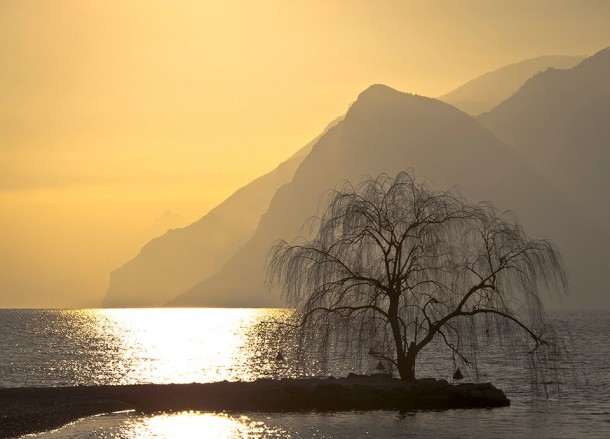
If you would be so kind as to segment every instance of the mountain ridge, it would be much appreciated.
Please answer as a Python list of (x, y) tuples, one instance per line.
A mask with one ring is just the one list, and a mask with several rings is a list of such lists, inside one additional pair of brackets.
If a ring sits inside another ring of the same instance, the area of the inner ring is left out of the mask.
[[(356, 184), (364, 175), (393, 174), (407, 168), (414, 168), (417, 175), (424, 175), (438, 187), (443, 188), (459, 185), (475, 200), (491, 200), (502, 209), (510, 208), (516, 211), (528, 230), (537, 235), (548, 233), (553, 237), (564, 237), (572, 224), (565, 220), (559, 224), (549, 223), (547, 218), (563, 215), (571, 220), (570, 209), (543, 177), (535, 172), (515, 153), (471, 116), (445, 103), (429, 98), (399, 92), (386, 86), (373, 85), (361, 93), (342, 121), (321, 137), (296, 171), (293, 180), (278, 189), (252, 238), (225, 265), (220, 271), (178, 297), (170, 305), (177, 306), (276, 306), (283, 304), (277, 291), (267, 292), (264, 283), (264, 262), (269, 245), (277, 239), (291, 241), (302, 233), (302, 226), (318, 207), (320, 195), (346, 178)], [(578, 247), (579, 243), (567, 242), (570, 247)]]
[(490, 110), (517, 92), (522, 85), (530, 78), (536, 74), (549, 68), (562, 69), (572, 68), (585, 57), (580, 56), (540, 56), (507, 65), (481, 75), (465, 83), (448, 93), (442, 95), (437, 99), (455, 106), (471, 115), (476, 116)]
[[(320, 135), (271, 171), (259, 177), (236, 191), (224, 201), (193, 223), (181, 228), (169, 230), (164, 234), (146, 243), (135, 257), (111, 273), (109, 285), (102, 304), (107, 307), (161, 306), (174, 297), (221, 268), (223, 263), (245, 243), (254, 231), (260, 218), (278, 187), (290, 180), (300, 164)], [(334, 125), (340, 118), (329, 124)]]
[(610, 57), (610, 48), (605, 48), (568, 70), (550, 70), (542, 72), (528, 80), (517, 93), (489, 112), (480, 115), (478, 119), (491, 131), (501, 138), (577, 203), (591, 215), (599, 218), (598, 223), (606, 226), (607, 233), (610, 233), (610, 180), (610, 151), (608, 147), (610, 136)]

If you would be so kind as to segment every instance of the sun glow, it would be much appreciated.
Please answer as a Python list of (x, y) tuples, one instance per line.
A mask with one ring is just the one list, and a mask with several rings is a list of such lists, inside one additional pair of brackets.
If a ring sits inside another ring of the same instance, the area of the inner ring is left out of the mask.
[(129, 375), (136, 378), (139, 382), (162, 383), (214, 382), (231, 378), (245, 380), (254, 379), (250, 376), (244, 376), (245, 370), (238, 370), (240, 353), (246, 343), (248, 330), (260, 319), (264, 311), (248, 309), (179, 309), (169, 312), (165, 309), (149, 310), (144, 313), (138, 313), (133, 310), (99, 310), (101, 314), (114, 321), (115, 335), (121, 339), (123, 362), (130, 367)]
[[(278, 362), (276, 358), (280, 343), (274, 331), (261, 331), (261, 323), (285, 318), (290, 311), (283, 309), (104, 309), (27, 311), (20, 314), (30, 315), (37, 325), (17, 324), (10, 320), (4, 322), (3, 341), (8, 347), (20, 343), (23, 336), (29, 341), (12, 359), (0, 363), (0, 370), (7, 371), (1, 377), (6, 386), (24, 386), (17, 377), (27, 377), (26, 386), (108, 385), (148, 383), (158, 384), (229, 381), (250, 381), (260, 378), (296, 376), (294, 343), (283, 340), (281, 348), (288, 361)], [(16, 312), (12, 319), (18, 319), (20, 313)]]
[(328, 123), (345, 112), (361, 91), (376, 82), (407, 91), (436, 97), (481, 74), (516, 61), (544, 54), (587, 54), (608, 44), (608, 2), (589, 2), (587, 7), (569, 0), (492, 2), (486, 0), (454, 1), (321, 2), (186, 0), (166, 2), (104, 0), (96, 2), (66, 0), (44, 1), (3, 0), (0, 4), (0, 149), (0, 290), (0, 306), (47, 308), (100, 306), (110, 273), (125, 263), (153, 236), (133, 240), (164, 211), (172, 210), (191, 222), (198, 219), (240, 187), (269, 171), (319, 134)]
[(138, 421), (132, 428), (133, 437), (151, 437), (174, 438), (205, 437), (221, 439), (227, 438), (266, 437), (273, 432), (269, 430), (263, 422), (252, 420), (246, 416), (234, 417), (224, 414), (219, 414), (192, 412), (181, 412), (160, 415)]
[(167, 439), (200, 438), (226, 439), (243, 438), (284, 438), (291, 437), (288, 431), (281, 428), (269, 425), (259, 416), (233, 415), (222, 413), (206, 413), (195, 411), (184, 411), (172, 413), (161, 413), (147, 416), (133, 412), (128, 413), (120, 412), (86, 418), (55, 430), (35, 435), (41, 439), (62, 438), (100, 437), (133, 438), (162, 438)]

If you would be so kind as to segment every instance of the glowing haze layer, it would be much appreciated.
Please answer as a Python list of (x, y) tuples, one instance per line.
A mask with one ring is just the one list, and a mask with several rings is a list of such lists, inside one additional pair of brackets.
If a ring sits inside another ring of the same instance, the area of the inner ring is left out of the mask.
[(164, 231), (196, 220), (244, 184), (269, 171), (318, 134), (327, 123), (340, 115), (357, 94), (373, 83), (385, 83), (398, 89), (436, 97), (483, 73), (520, 60), (546, 54), (586, 55), (608, 45), (610, 4), (603, 2), (541, 1), (432, 1), (334, 2), (114, 1), (95, 2), (6, 0), (0, 3), (0, 274), (0, 307), (98, 306), (108, 282), (108, 273), (135, 255), (145, 242)]

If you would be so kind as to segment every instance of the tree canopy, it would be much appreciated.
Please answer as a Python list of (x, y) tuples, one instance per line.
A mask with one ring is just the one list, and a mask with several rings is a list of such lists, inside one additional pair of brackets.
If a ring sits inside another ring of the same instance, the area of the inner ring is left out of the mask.
[(478, 340), (491, 332), (510, 345), (518, 339), (528, 342), (530, 363), (536, 367), (545, 367), (549, 349), (555, 347), (552, 328), (546, 320), (541, 300), (542, 294), (566, 291), (567, 277), (560, 253), (549, 240), (528, 238), (516, 217), (510, 213), (498, 214), (490, 203), (471, 203), (457, 190), (439, 191), (418, 180), (409, 172), (401, 172), (395, 178), (384, 174), (374, 178), (367, 178), (355, 187), (345, 182), (327, 194), (320, 213), (312, 219), (313, 238), (299, 240), (294, 243), (278, 242), (270, 250), (267, 266), (268, 283), (281, 286), (285, 298), (297, 311), (296, 327), (301, 330), (304, 338), (324, 346), (337, 342), (349, 347), (358, 354), (367, 353), (396, 369), (403, 380), (415, 380), (416, 360), (419, 353), (435, 340), (452, 354), (455, 361), (476, 368)]

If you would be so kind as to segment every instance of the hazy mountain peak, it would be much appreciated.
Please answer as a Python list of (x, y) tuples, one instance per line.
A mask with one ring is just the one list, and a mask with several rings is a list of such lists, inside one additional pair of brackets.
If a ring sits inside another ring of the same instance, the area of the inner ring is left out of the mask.
[[(178, 297), (172, 304), (183, 306), (276, 306), (282, 304), (277, 291), (267, 292), (264, 283), (264, 264), (269, 246), (278, 239), (292, 240), (309, 232), (303, 225), (319, 208), (321, 195), (344, 179), (357, 183), (366, 175), (377, 175), (383, 172), (391, 175), (405, 169), (413, 168), (416, 174), (443, 188), (459, 185), (477, 200), (493, 200), (502, 208), (512, 208), (520, 213), (525, 224), (534, 224), (534, 234), (548, 229), (546, 218), (541, 212), (539, 199), (557, 200), (544, 183), (514, 153), (469, 115), (441, 101), (416, 95), (403, 93), (383, 85), (376, 84), (363, 91), (349, 109), (344, 120), (321, 137), (308, 156), (300, 165), (292, 181), (278, 190), (251, 239), (230, 259), (220, 271)], [(556, 235), (563, 236), (565, 232), (555, 230)]]
[[(479, 116), (479, 120), (495, 134), (515, 148), (535, 166), (546, 174), (554, 167), (558, 150), (566, 141), (568, 132), (583, 116), (592, 105), (598, 105), (610, 95), (610, 48), (606, 48), (587, 58), (570, 70), (548, 69), (537, 74), (528, 80), (515, 94), (492, 110)], [(604, 111), (598, 111), (597, 117), (608, 119)], [(603, 121), (600, 126), (608, 123)]]
[[(318, 139), (340, 121), (341, 116), (330, 123), (321, 135), (299, 150), (274, 170), (260, 177), (238, 190), (231, 196), (200, 219), (185, 227), (177, 228), (175, 224), (165, 228), (165, 234), (149, 241), (138, 255), (110, 274), (110, 284), (104, 300), (104, 306), (158, 306), (215, 272), (250, 238), (277, 189), (290, 181), (301, 162), (307, 156)], [(170, 221), (177, 222), (176, 215), (168, 211), (163, 214), (159, 221), (166, 225)]]
[(404, 101), (405, 98), (409, 97), (416, 100), (429, 99), (418, 95), (403, 92), (383, 84), (373, 84), (360, 93), (350, 109), (350, 112), (354, 106), (385, 106), (393, 101), (400, 100)]
[(437, 102), (436, 100), (418, 95), (399, 91), (391, 87), (381, 84), (374, 84), (369, 87), (359, 94), (357, 99), (351, 106), (346, 116), (346, 118), (362, 112), (376, 112), (381, 111), (385, 113), (394, 111), (398, 108), (405, 109), (415, 107), (424, 102)]
[(606, 48), (586, 59), (570, 70), (549, 69), (536, 75), (525, 83), (517, 93), (489, 112), (480, 115), (479, 120), (489, 129), (506, 142), (540, 172), (544, 174), (575, 203), (583, 216), (595, 219), (608, 235), (610, 219), (609, 191), (610, 183), (608, 168), (610, 157), (608, 142), (610, 135), (610, 48)]
[(610, 68), (610, 46), (600, 50), (590, 57), (586, 58), (582, 61), (572, 70), (575, 72), (590, 71), (595, 74), (603, 73), (607, 71), (605, 69)]
[(350, 107), (345, 117), (346, 125), (373, 124), (383, 124), (400, 119), (405, 123), (409, 121), (424, 118), (429, 118), (431, 113), (444, 112), (442, 108), (456, 111), (453, 107), (435, 99), (409, 93), (402, 92), (382, 84), (375, 84), (362, 91), (356, 100)]
[(389, 96), (395, 94), (403, 94), (403, 93), (391, 87), (380, 83), (372, 84), (358, 95), (357, 101), (366, 100), (366, 99), (383, 97), (384, 96)]
[[(505, 108), (509, 108), (522, 99), (532, 99), (549, 104), (553, 98), (553, 106), (560, 106), (564, 109), (556, 108), (552, 111), (571, 111), (569, 107), (574, 105), (581, 106), (578, 102), (600, 93), (610, 93), (610, 81), (607, 76), (610, 71), (610, 47), (601, 50), (590, 57), (586, 58), (572, 68), (567, 70), (550, 68), (540, 72), (525, 82), (519, 91), (498, 106), (501, 112)], [(485, 119), (485, 115), (480, 115)]]
[(582, 61), (583, 57), (577, 56), (540, 56), (535, 58), (528, 59), (502, 67), (493, 71), (485, 73), (439, 98), (441, 100), (455, 106), (472, 115), (478, 115), (495, 107), (515, 93), (528, 80), (539, 73), (550, 69), (569, 69), (574, 67), (578, 62)]

